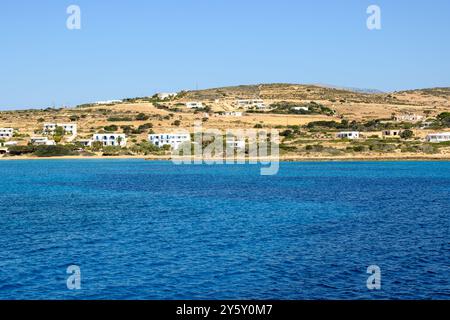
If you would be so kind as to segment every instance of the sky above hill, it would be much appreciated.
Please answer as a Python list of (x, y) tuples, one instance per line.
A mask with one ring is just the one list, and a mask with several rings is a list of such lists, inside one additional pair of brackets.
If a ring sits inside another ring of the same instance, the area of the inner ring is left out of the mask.
[[(271, 0), (137, 0), (119, 1), (101, 0), (41, 1), (7, 0), (0, 3), (0, 109), (73, 105), (86, 102), (150, 95), (156, 92), (207, 88), (231, 85), (281, 82), (286, 83), (325, 83), (339, 86), (378, 89), (386, 91), (450, 85), (449, 39), (450, 21), (450, 1), (388, 0)], [(373, 4), (381, 8), (381, 30), (368, 30), (366, 23), (369, 16), (365, 10)], [(70, 15), (65, 11), (73, 3), (81, 9), (81, 29), (69, 30), (65, 24)]]

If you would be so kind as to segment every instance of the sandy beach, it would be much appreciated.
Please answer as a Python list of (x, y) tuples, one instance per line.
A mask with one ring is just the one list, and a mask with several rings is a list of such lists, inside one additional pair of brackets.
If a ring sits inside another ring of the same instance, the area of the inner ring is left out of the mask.
[[(358, 155), (357, 157), (347, 156), (311, 156), (296, 155), (280, 156), (280, 158), (237, 158), (231, 159), (237, 162), (239, 161), (268, 162), (280, 161), (281, 162), (292, 162), (315, 161), (450, 161), (450, 156), (447, 154), (427, 155), (423, 154), (398, 154), (392, 155)], [(190, 158), (173, 158), (169, 155), (165, 156), (146, 156), (142, 155), (134, 156), (104, 156), (96, 155), (94, 156), (67, 156), (45, 157), (19, 156), (9, 157), (0, 157), (0, 161), (13, 161), (36, 160), (111, 160), (142, 159), (150, 161), (162, 161), (183, 160), (187, 160)], [(201, 160), (205, 161), (218, 160), (218, 158), (213, 159), (209, 158), (204, 158)], [(197, 158), (191, 158), (192, 161), (200, 159)], [(220, 159), (224, 161), (228, 159), (222, 158)]]

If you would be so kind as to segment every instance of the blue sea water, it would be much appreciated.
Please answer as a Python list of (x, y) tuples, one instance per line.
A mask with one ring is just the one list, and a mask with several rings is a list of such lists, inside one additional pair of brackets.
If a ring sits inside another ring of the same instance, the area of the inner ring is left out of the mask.
[[(450, 162), (354, 162), (282, 163), (278, 176), (261, 176), (258, 165), (175, 165), (171, 163), (139, 160), (44, 160), (40, 161), (0, 161), (0, 299), (450, 299)], [(81, 270), (81, 290), (68, 290), (66, 268), (77, 264)], [(370, 264), (381, 267), (381, 290), (368, 290), (366, 284)]]

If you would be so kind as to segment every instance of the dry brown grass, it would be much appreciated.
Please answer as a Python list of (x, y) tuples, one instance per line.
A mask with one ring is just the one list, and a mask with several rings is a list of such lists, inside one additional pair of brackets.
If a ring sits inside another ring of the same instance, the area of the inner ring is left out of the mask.
[[(358, 93), (340, 89), (333, 89), (316, 86), (285, 84), (270, 84), (266, 85), (242, 86), (186, 92), (181, 98), (164, 104), (172, 108), (178, 103), (190, 101), (202, 101), (214, 111), (234, 110), (234, 101), (239, 98), (260, 98), (265, 99), (266, 104), (282, 101), (305, 103), (313, 101), (323, 104), (337, 111), (336, 116), (314, 115), (281, 115), (266, 113), (249, 113), (242, 117), (226, 117), (212, 116), (203, 124), (203, 128), (232, 129), (243, 129), (252, 128), (257, 124), (261, 124), (264, 128), (285, 127), (295, 125), (304, 125), (312, 121), (327, 120), (340, 121), (340, 116), (350, 120), (390, 119), (393, 114), (399, 114), (407, 112), (424, 115), (426, 110), (433, 116), (445, 111), (450, 111), (450, 89), (433, 89), (399, 92), (388, 94), (374, 94)], [(94, 133), (109, 125), (126, 126), (138, 126), (147, 123), (152, 123), (154, 132), (162, 132), (173, 131), (176, 127), (172, 124), (176, 120), (181, 121), (181, 128), (192, 131), (194, 123), (204, 118), (203, 113), (195, 113), (191, 110), (181, 108), (182, 112), (175, 112), (157, 108), (152, 103), (146, 102), (139, 103), (127, 103), (104, 106), (94, 106), (86, 108), (77, 108), (54, 110), (36, 110), (0, 112), (0, 127), (12, 127), (18, 130), (22, 134), (31, 136), (42, 129), (43, 122), (70, 122), (70, 116), (79, 116), (78, 125), (79, 137), (89, 137)], [(108, 117), (128, 117), (134, 119), (138, 113), (144, 113), (151, 118), (145, 121), (133, 121), (112, 122), (108, 121)], [(422, 130), (416, 130), (416, 136), (423, 137), (430, 131)], [(147, 133), (132, 137), (138, 141), (146, 139)], [(170, 114), (174, 114), (170, 119), (166, 119)], [(21, 141), (26, 144), (25, 136)], [(213, 101), (220, 98), (219, 102)]]

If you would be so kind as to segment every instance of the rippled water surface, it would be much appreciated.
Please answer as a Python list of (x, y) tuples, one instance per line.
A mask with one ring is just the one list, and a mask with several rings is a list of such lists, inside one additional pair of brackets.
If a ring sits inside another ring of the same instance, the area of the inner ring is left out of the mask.
[[(277, 176), (259, 176), (259, 167), (247, 165), (221, 166), (176, 166), (168, 162), (152, 162), (140, 160), (45, 160), (41, 161), (0, 161), (0, 299), (318, 299), (395, 299), (450, 298), (450, 163), (441, 162), (351, 163), (283, 163)], [(71, 292), (66, 285), (66, 267), (74, 264), (81, 267), (81, 290)], [(381, 291), (368, 291), (366, 268), (374, 264), (382, 268)]]

